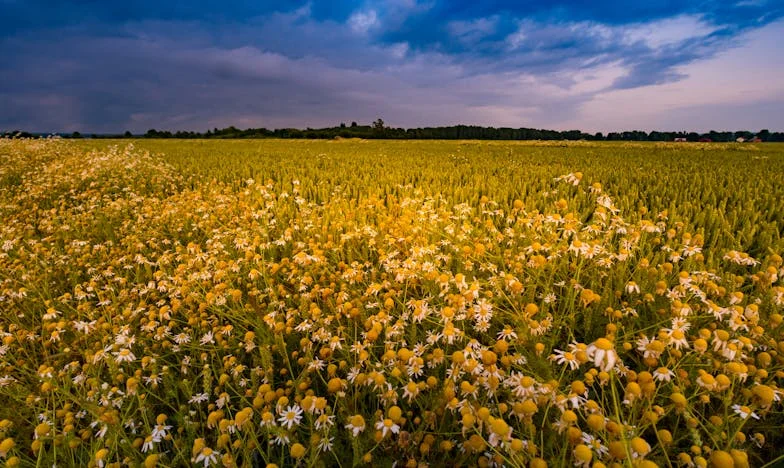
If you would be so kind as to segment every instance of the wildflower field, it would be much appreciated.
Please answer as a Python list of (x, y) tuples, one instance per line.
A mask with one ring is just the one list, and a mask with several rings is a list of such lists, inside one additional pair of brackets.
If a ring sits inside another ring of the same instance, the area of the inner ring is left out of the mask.
[(108, 141), (0, 140), (0, 459), (8, 466), (392, 466), (771, 467), (784, 465), (784, 145), (693, 144), (334, 141)]

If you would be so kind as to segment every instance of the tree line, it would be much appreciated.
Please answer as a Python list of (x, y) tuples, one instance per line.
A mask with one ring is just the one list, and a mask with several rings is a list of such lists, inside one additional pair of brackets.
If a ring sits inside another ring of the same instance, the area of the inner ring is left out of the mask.
[[(239, 129), (233, 126), (221, 129), (215, 128), (205, 132), (161, 130), (151, 129), (143, 134), (134, 134), (128, 131), (122, 134), (99, 134), (83, 135), (78, 132), (57, 134), (64, 138), (161, 138), (184, 139), (234, 139), (257, 138), (328, 139), (345, 138), (382, 139), (466, 139), (489, 140), (580, 140), (603, 141), (698, 141), (733, 142), (741, 138), (745, 141), (784, 142), (784, 132), (771, 132), (765, 128), (759, 132), (743, 131), (712, 131), (705, 133), (689, 132), (629, 131), (591, 134), (576, 130), (562, 131), (530, 128), (488, 127), (466, 125), (414, 128), (397, 128), (386, 126), (381, 118), (369, 125), (360, 125), (353, 121), (349, 126), (342, 122), (339, 126), (315, 129), (311, 128), (302, 129), (290, 128), (275, 129), (259, 128)], [(37, 137), (48, 135), (16, 131), (0, 133), (4, 137)]]

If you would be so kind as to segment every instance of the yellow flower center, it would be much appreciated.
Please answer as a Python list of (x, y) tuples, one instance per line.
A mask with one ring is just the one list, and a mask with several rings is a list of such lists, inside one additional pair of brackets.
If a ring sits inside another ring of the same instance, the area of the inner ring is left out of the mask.
[(598, 348), (604, 350), (612, 350), (613, 346), (612, 342), (605, 338), (600, 338), (595, 341), (594, 345)]

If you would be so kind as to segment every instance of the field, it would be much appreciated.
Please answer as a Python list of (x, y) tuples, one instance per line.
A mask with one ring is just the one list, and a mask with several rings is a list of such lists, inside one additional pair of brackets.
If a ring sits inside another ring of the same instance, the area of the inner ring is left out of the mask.
[(9, 466), (392, 466), (675, 466), (756, 467), (784, 465), (784, 389), (784, 144), (707, 144), (332, 141), (104, 141), (0, 140), (0, 458)]

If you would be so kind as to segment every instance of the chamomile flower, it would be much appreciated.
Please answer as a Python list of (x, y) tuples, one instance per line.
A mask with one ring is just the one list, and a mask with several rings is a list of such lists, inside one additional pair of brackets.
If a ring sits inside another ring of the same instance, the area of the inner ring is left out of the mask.
[(280, 417), (277, 419), (281, 426), (285, 426), (287, 429), (291, 429), (295, 426), (299, 425), (302, 419), (303, 410), (297, 405), (293, 405), (279, 411)]
[(200, 404), (205, 402), (209, 400), (209, 394), (205, 392), (206, 393), (198, 393), (193, 395), (188, 401), (189, 404)]
[(211, 465), (217, 465), (220, 456), (220, 452), (214, 450), (208, 447), (204, 447), (193, 460), (196, 463), (202, 463), (205, 468)]
[(328, 452), (332, 450), (334, 441), (334, 437), (328, 436), (330, 437), (322, 437), (319, 441), (317, 445), (317, 449), (322, 452)]
[(618, 361), (618, 355), (610, 341), (605, 338), (600, 338), (587, 347), (586, 351), (589, 357), (593, 362), (595, 366), (603, 371), (608, 372), (613, 369)]
[(668, 382), (675, 376), (674, 372), (665, 367), (660, 367), (653, 371), (653, 376), (655, 380), (659, 381)]
[(356, 437), (365, 430), (366, 424), (363, 416), (359, 414), (356, 414), (348, 418), (348, 422), (345, 426), (346, 430), (347, 429)]
[(571, 370), (576, 370), (580, 365), (580, 363), (573, 352), (556, 349), (554, 349), (552, 354), (549, 358), (557, 363), (557, 364), (567, 366)]
[(385, 437), (389, 434), (395, 434), (399, 433), (400, 429), (399, 425), (395, 424), (393, 420), (389, 418), (385, 419), (381, 418), (375, 425), (376, 429), (382, 432), (382, 436)]
[(747, 406), (743, 406), (736, 404), (732, 406), (733, 411), (742, 419), (746, 419), (750, 417), (759, 421), (760, 417)]

